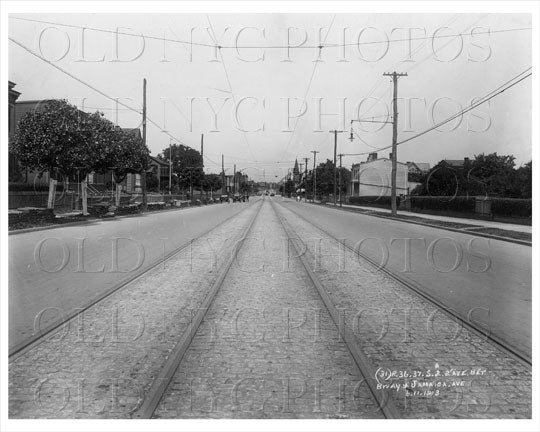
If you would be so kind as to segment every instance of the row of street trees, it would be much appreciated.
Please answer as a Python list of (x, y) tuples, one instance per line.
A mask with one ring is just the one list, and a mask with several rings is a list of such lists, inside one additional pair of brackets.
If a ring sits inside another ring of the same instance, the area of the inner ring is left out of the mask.
[(9, 148), (10, 154), (24, 166), (32, 170), (50, 173), (48, 207), (53, 209), (57, 181), (78, 177), (82, 179), (82, 193), (83, 213), (87, 215), (86, 178), (90, 172), (103, 173), (112, 171), (117, 185), (116, 196), (116, 204), (119, 205), (120, 197), (120, 184), (128, 173), (141, 173), (147, 170), (149, 165), (149, 151), (139, 136), (125, 131), (103, 117), (103, 113), (97, 112), (91, 114), (83, 112), (64, 100), (50, 100), (41, 104), (35, 111), (28, 113), (19, 121), (16, 135)]
[(172, 190), (182, 190), (196, 188), (207, 192), (214, 191), (222, 187), (221, 175), (217, 174), (205, 174), (202, 155), (199, 151), (181, 144), (173, 144), (157, 156), (162, 160), (167, 162), (171, 161), (173, 175), (172, 180)]

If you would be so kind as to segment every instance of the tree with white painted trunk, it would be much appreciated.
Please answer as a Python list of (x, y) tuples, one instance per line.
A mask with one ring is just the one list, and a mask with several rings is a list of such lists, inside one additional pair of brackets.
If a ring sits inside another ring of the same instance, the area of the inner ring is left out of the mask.
[(50, 173), (49, 193), (47, 207), (54, 208), (57, 181), (61, 178), (78, 176), (81, 180), (81, 193), (83, 214), (88, 215), (87, 196), (87, 176), (92, 172), (104, 173), (112, 170), (116, 184), (116, 204), (120, 205), (120, 184), (128, 173), (140, 173), (148, 168), (148, 151), (136, 129), (125, 131), (103, 117), (103, 113), (97, 112), (91, 114), (83, 112), (64, 100), (51, 100), (43, 103), (33, 112), (28, 113), (19, 121), (17, 133), (10, 146), (10, 151), (22, 165), (32, 170)]
[(14, 139), (11, 143), (10, 150), (22, 165), (32, 170), (49, 173), (50, 180), (47, 208), (54, 208), (56, 188), (59, 179), (69, 176), (74, 176), (78, 173), (83, 179), (92, 170), (93, 158), (91, 149), (93, 130), (93, 125), (101, 115), (97, 113), (92, 114), (84, 113), (64, 100), (50, 100), (42, 102), (33, 112), (28, 113), (18, 122), (18, 129)]
[(122, 186), (121, 184), (128, 174), (138, 174), (148, 169), (149, 163), (149, 150), (143, 143), (140, 134), (137, 129), (126, 130), (122, 129), (105, 119), (101, 119), (102, 121), (100, 127), (96, 127), (96, 140), (99, 144), (100, 151), (95, 162), (94, 167), (97, 172), (106, 172), (112, 170), (115, 187), (115, 205), (120, 207), (120, 201)]

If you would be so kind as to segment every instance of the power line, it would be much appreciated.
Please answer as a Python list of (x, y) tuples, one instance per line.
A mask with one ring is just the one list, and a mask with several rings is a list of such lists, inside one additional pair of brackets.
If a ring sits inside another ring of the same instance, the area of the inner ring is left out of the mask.
[[(417, 67), (424, 62), (434, 55), (433, 51), (418, 62), (417, 62), (404, 70), (409, 73), (412, 69)], [(461, 32), (469, 31), (483, 19), (490, 14), (486, 14), (481, 16), (471, 24), (466, 27), (467, 28)], [(447, 26), (455, 22), (455, 20), (461, 15), (456, 14), (444, 25)], [(368, 108), (362, 115), (366, 114), (377, 105), (375, 103)], [(415, 53), (421, 49), (425, 44), (425, 42), (415, 49), (411, 55)], [(386, 95), (392, 86), (388, 86), (383, 94), (379, 99), (380, 99)], [(455, 40), (453, 39), (442, 46), (442, 49), (446, 48), (449, 45)], [(390, 69), (394, 68), (405, 60), (400, 60)], [(375, 90), (379, 85), (378, 83), (373, 90)], [(383, 79), (384, 78), (380, 78), (379, 84)], [(377, 147), (368, 146), (375, 149)], [(354, 133), (358, 136), (358, 134)]]
[[(314, 65), (303, 100), (298, 111), (301, 112), (302, 108), (304, 105), (311, 86), (312, 84), (316, 69), (319, 62), (315, 60)], [(286, 146), (282, 154), (281, 158), (283, 158), (286, 154), (294, 136), (300, 118), (299, 115), (296, 119), (294, 127)], [(328, 36), (335, 20), (336, 14), (334, 14), (323, 41), (323, 45), (325, 43)]]
[[(447, 123), (481, 105), (487, 102), (505, 91), (521, 82), (532, 75), (532, 72), (526, 73), (532, 69), (531, 66), (525, 70), (488, 93), (477, 101), (466, 108), (461, 110), (429, 128), (397, 143), (396, 145), (403, 144), (419, 137)], [(370, 152), (364, 152), (362, 153), (355, 153), (345, 154), (348, 156), (359, 156), (368, 154)], [(379, 150), (384, 150), (392, 147), (391, 145), (380, 148)]]
[[(390, 69), (394, 69), (401, 66), (400, 65), (403, 61), (417, 52), (424, 47), (426, 42), (424, 42), (414, 49), (411, 53), (395, 63)], [(369, 95), (365, 98), (369, 98), (380, 85), (385, 81), (383, 77), (379, 77), (377, 81), (367, 94)], [(461, 14), (455, 14), (443, 26), (447, 26), (455, 22)], [(376, 104), (375, 103), (365, 111), (362, 115), (364, 115), (373, 109)], [(382, 98), (388, 91), (390, 87), (389, 85), (381, 97)]]
[[(426, 41), (420, 45), (407, 56), (397, 62), (391, 67), (388, 69), (394, 69), (401, 66), (399, 65), (404, 62), (407, 57), (411, 56), (422, 49), (425, 45), (427, 41)], [(375, 85), (368, 94), (368, 99), (373, 93), (385, 80), (382, 76), (381, 76)], [(480, 21), (488, 15), (482, 16), (468, 26), (466, 28), (462, 33), (469, 30)], [(456, 14), (448, 21), (443, 26), (448, 26), (452, 24), (459, 18), (460, 14)], [(419, 61), (420, 62), (414, 62), (416, 66), (424, 62), (432, 56), (434, 53), (433, 51)], [(367, 110), (363, 112), (362, 116), (363, 116), (373, 109), (377, 103), (373, 103)], [(392, 86), (388, 86), (384, 92), (379, 99), (382, 99), (388, 92)], [(449, 41), (441, 48), (443, 49), (451, 43), (453, 42), (454, 38)], [(414, 67), (412, 66), (405, 70), (408, 72)]]
[[(483, 100), (478, 101), (465, 109), (464, 109), (452, 116), (442, 121), (430, 128), (413, 136), (399, 142), (398, 145), (405, 143), (423, 135), (445, 124), (464, 114), (481, 105), (507, 90), (532, 75), (532, 71), (526, 75), (518, 80), (488, 97), (484, 97)], [(518, 76), (523, 74), (521, 72)]]
[[(224, 45), (214, 44), (176, 39), (144, 34), (137, 34), (114, 30), (56, 22), (26, 18), (11, 16), (9, 18), (16, 20), (46, 24), (78, 29), (85, 29), (100, 32), (140, 38), (170, 42), (211, 48), (226, 49), (296, 49), (294, 48), (307, 49), (336, 48), (351, 46), (382, 44), (420, 40), (425, 40), (469, 36), (473, 36), (469, 33), (461, 33), (446, 35), (438, 35), (404, 38), (380, 40), (362, 42), (338, 43), (327, 44), (291, 46), (287, 45)], [(500, 33), (531, 30), (531, 27), (514, 28), (474, 32), (474, 35)]]
[[(84, 85), (108, 99), (113, 101), (136, 113), (141, 114), (142, 112), (112, 97), (66, 70), (46, 59), (40, 55), (16, 40), (9, 36), (8, 39), (29, 53), (43, 61), (75, 80)], [(147, 116), (146, 120), (156, 126), (159, 130), (178, 142), (183, 145), (189, 146), (162, 128), (154, 121)]]
[[(237, 106), (235, 94), (233, 90), (230, 78), (226, 68), (224, 58), (219, 47), (218, 50), (221, 60), (221, 62), (225, 75), (229, 88), (230, 93), (234, 103), (236, 107)], [(251, 147), (247, 138), (246, 132), (243, 129), (243, 137), (245, 142), (252, 157), (254, 157)], [(217, 43), (217, 38), (212, 24), (207, 13), (206, 17), (211, 29), (213, 37), (213, 41)]]

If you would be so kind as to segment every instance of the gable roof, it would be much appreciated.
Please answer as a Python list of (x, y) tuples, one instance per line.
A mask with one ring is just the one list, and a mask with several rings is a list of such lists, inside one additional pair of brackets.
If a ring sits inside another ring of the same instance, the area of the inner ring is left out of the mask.
[(430, 165), (429, 163), (413, 162), (407, 162), (409, 169), (415, 168), (420, 171), (424, 172), (428, 172), (430, 169)]
[(139, 128), (121, 128), (123, 132), (124, 132), (133, 136), (138, 139), (142, 139), (142, 136)]
[(444, 162), (448, 165), (454, 167), (463, 167), (464, 165), (464, 161), (463, 159), (459, 160), (444, 159), (443, 162)]
[(157, 164), (162, 166), (169, 167), (169, 163), (157, 157), (150, 155), (149, 154), (150, 159)]

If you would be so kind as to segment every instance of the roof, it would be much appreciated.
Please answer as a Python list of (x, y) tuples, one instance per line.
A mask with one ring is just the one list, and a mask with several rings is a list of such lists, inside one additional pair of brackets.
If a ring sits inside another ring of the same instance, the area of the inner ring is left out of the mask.
[(169, 165), (169, 163), (157, 157), (151, 155), (149, 156), (151, 160), (160, 165), (168, 167)]
[(132, 135), (136, 138), (138, 138), (142, 139), (142, 136), (139, 128), (121, 128), (123, 132)]
[[(386, 161), (391, 162), (391, 159), (382, 157), (382, 158), (375, 159), (370, 161), (366, 161), (360, 162), (360, 165), (371, 164), (376, 163), (382, 161)], [(397, 164), (408, 166), (408, 164), (407, 163), (399, 162), (398, 160)]]
[(448, 165), (454, 167), (463, 167), (464, 165), (464, 161), (463, 159), (459, 160), (455, 160), (445, 159), (443, 161)]
[(408, 164), (409, 168), (413, 168), (415, 167), (420, 171), (424, 172), (428, 172), (430, 169), (431, 168), (429, 163), (411, 162), (407, 162), (407, 166)]

